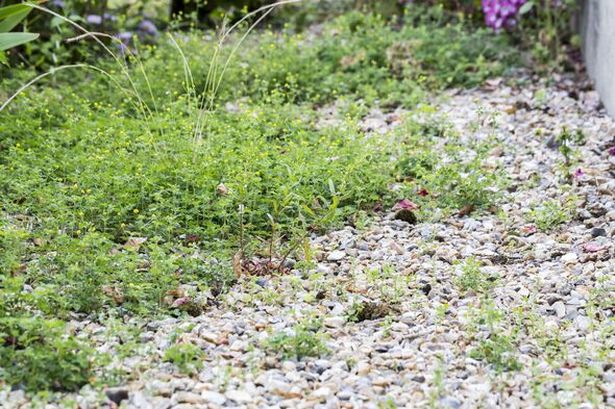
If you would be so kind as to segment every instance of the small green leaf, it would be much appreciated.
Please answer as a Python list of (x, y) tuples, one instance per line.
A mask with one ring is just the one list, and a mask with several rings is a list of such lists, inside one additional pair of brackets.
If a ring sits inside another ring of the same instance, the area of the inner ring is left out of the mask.
[(0, 64), (3, 64), (8, 66), (8, 60), (4, 51), (0, 51)]
[(34, 40), (40, 36), (36, 33), (29, 33), (19, 32), (17, 33), (0, 33), (0, 51), (4, 51), (17, 46)]
[(519, 14), (523, 15), (529, 13), (532, 9), (534, 5), (535, 4), (531, 1), (527, 2), (528, 3), (523, 4), (519, 10)]

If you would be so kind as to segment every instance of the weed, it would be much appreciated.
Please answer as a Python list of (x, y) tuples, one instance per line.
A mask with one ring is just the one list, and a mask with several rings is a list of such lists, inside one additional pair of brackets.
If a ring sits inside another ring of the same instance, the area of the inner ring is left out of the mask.
[(455, 281), (456, 284), (462, 292), (467, 292), (468, 290), (472, 290), (477, 293), (484, 293), (494, 286), (493, 280), (487, 275), (481, 271), (481, 266), (480, 262), (473, 258), (467, 258), (461, 269), (462, 270), (461, 275), (458, 276)]
[(569, 221), (573, 217), (575, 206), (573, 197), (569, 197), (563, 201), (555, 199), (546, 201), (539, 206), (532, 209), (528, 214), (528, 220), (533, 223), (542, 231), (547, 232), (551, 231), (560, 225)]
[(320, 321), (316, 320), (306, 320), (295, 325), (290, 333), (284, 332), (280, 332), (271, 336), (266, 342), (266, 348), (280, 355), (284, 359), (295, 359), (299, 360), (305, 357), (319, 357), (329, 352), (324, 342), (324, 335), (319, 331), (322, 325)]
[(182, 343), (180, 344), (176, 344), (168, 348), (165, 352), (163, 358), (164, 362), (170, 362), (177, 366), (182, 373), (191, 374), (198, 372), (203, 366), (203, 361), (205, 354), (203, 350), (197, 346), (189, 343)]
[(17, 387), (23, 387), (29, 391), (52, 390), (75, 391), (88, 382), (92, 376), (93, 362), (93, 353), (92, 349), (72, 335), (64, 335), (65, 324), (57, 320), (46, 320), (38, 318), (22, 318), (2, 317), (0, 321), (0, 379), (10, 385)]
[[(457, 143), (447, 149), (461, 152), (447, 163), (432, 142), (451, 131), (436, 120), (424, 126), (409, 125), (410, 134), (368, 139), (354, 127), (318, 127), (315, 107), (340, 99), (346, 101), (342, 114), (355, 121), (377, 104), (415, 106), (428, 90), (454, 86), (475, 86), (515, 62), (516, 56), (505, 36), (494, 36), (486, 30), (472, 31), (462, 24), (440, 24), (438, 19), (422, 18), (423, 9), (406, 14), (407, 24), (399, 27), (374, 14), (347, 13), (323, 25), (323, 34), (307, 41), (301, 33), (259, 32), (248, 38), (224, 30), (224, 41), (204, 43), (202, 33), (183, 33), (119, 57), (102, 37), (56, 16), (107, 51), (109, 58), (100, 58), (96, 64), (69, 64), (37, 76), (31, 70), (13, 70), (0, 80), (0, 90), (18, 90), (19, 97), (0, 108), (0, 318), (5, 319), (1, 336), (19, 340), (21, 347), (2, 348), (2, 378), (9, 384), (26, 383), (29, 389), (75, 389), (87, 382), (94, 364), (81, 351), (89, 351), (77, 338), (49, 329), (43, 334), (35, 328), (61, 327), (50, 318), (70, 319), (75, 313), (101, 319), (110, 316), (199, 313), (205, 305), (196, 299), (199, 293), (221, 294), (235, 280), (231, 260), (239, 247), (242, 257), (255, 255), (271, 260), (275, 253), (282, 260), (303, 252), (305, 270), (314, 264), (307, 237), (351, 220), (359, 229), (367, 224), (373, 206), (391, 205), (394, 200), (388, 186), (399, 179), (411, 193), (420, 185), (431, 193), (423, 202), (423, 212), (455, 212), (464, 206), (486, 207), (496, 199), (493, 190), (499, 177), (483, 168), (479, 151), (470, 154)], [(268, 345), (286, 357), (316, 356), (327, 352), (319, 329), (302, 322), (291, 333), (275, 334)], [(385, 269), (370, 277), (381, 297), (398, 303), (407, 293), (407, 281)], [(195, 347), (175, 345), (166, 352), (164, 358), (189, 371), (198, 369), (201, 356)], [(262, 302), (280, 303), (279, 294), (262, 290)], [(248, 42), (242, 54), (223, 44)], [(133, 353), (131, 341), (120, 354)]]
[(555, 140), (559, 151), (563, 157), (563, 162), (562, 166), (564, 175), (570, 180), (572, 177), (570, 170), (574, 163), (576, 155), (575, 145), (576, 146), (583, 144), (585, 140), (585, 136), (581, 130), (579, 129), (572, 133), (567, 127), (563, 127), (562, 131), (556, 136)]
[(489, 300), (487, 299), (482, 302), (480, 309), (474, 318), (472, 331), (478, 336), (478, 330), (480, 329), (481, 334), (476, 347), (469, 352), (469, 356), (475, 359), (487, 362), (499, 373), (506, 371), (515, 371), (521, 369), (521, 365), (517, 359), (515, 354), (516, 348), (517, 331), (515, 326), (507, 327), (504, 322), (505, 315)]
[(387, 315), (383, 320), (381, 324), (382, 330), (382, 334), (383, 338), (389, 338), (391, 335), (392, 324), (394, 323), (394, 319), (392, 315)]
[(445, 395), (445, 388), (444, 381), (446, 373), (446, 369), (444, 361), (444, 357), (440, 354), (436, 355), (437, 361), (437, 365), (434, 371), (432, 381), (432, 386), (429, 393), (429, 405), (431, 408), (435, 408), (439, 407), (438, 403), (440, 398)]
[(483, 360), (492, 365), (497, 372), (510, 371), (515, 371), (521, 369), (521, 365), (514, 355), (514, 337), (507, 335), (492, 333), (488, 338), (480, 341), (478, 346), (470, 352), (469, 356), (475, 359)]

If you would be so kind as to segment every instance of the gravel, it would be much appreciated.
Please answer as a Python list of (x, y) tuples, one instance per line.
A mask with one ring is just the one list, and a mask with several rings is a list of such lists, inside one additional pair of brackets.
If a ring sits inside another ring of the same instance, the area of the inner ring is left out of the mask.
[[(441, 406), (446, 408), (559, 406), (564, 407), (615, 407), (615, 303), (613, 297), (615, 286), (615, 158), (606, 152), (615, 135), (615, 123), (603, 113), (595, 92), (568, 77), (554, 77), (553, 86), (520, 73), (516, 80), (492, 80), (479, 89), (448, 92), (432, 102), (442, 121), (448, 121), (462, 142), (497, 140), (486, 165), (504, 168), (511, 181), (507, 196), (497, 210), (412, 225), (393, 218), (393, 211), (385, 212), (362, 231), (349, 226), (310, 240), (318, 261), (313, 268), (265, 278), (245, 277), (203, 315), (144, 322), (132, 318), (126, 323), (140, 329), (138, 350), (129, 358), (116, 354), (108, 369), (121, 369), (130, 374), (127, 383), (99, 394), (87, 387), (46, 406), (55, 409), (71, 398), (82, 408), (114, 407), (133, 408), (360, 408)], [(327, 353), (319, 357), (285, 360), (265, 346), (273, 333), (293, 333), (296, 323), (320, 316)], [(549, 141), (564, 127), (583, 130), (587, 142), (577, 150), (583, 176), (566, 183), (561, 179), (559, 153)], [(575, 214), (554, 230), (544, 233), (528, 222), (528, 211), (536, 205), (566, 196), (575, 198)], [(206, 353), (202, 370), (187, 376), (160, 358), (173, 342), (194, 343)], [(462, 264), (471, 256), (482, 262), (481, 272), (494, 280), (487, 292), (463, 291), (455, 284)], [(74, 321), (74, 328), (98, 344), (101, 351), (117, 351), (121, 342), (104, 325)], [(398, 109), (395, 113), (371, 112), (360, 125), (365, 131), (384, 138), (406, 113)], [(22, 390), (1, 390), (1, 407), (18, 408), (28, 404)], [(386, 315), (364, 314), (362, 321), (349, 319), (357, 305), (387, 305)], [(518, 364), (506, 368), (508, 358)], [(547, 98), (533, 98), (544, 91)]]

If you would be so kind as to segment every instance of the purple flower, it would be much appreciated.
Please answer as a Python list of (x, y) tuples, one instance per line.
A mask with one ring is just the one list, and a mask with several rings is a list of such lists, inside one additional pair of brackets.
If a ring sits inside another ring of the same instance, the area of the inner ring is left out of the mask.
[(140, 22), (140, 23), (138, 27), (138, 30), (146, 34), (153, 35), (151, 36), (155, 36), (158, 34), (158, 30), (156, 26), (151, 20), (145, 19)]
[(125, 31), (127, 32), (121, 32), (116, 35), (116, 37), (122, 41), (123, 43), (127, 43), (132, 39), (133, 33), (129, 31)]
[(133, 33), (128, 31), (126, 32), (121, 32), (115, 35), (115, 37), (121, 41), (117, 43), (117, 46), (121, 55), (125, 55), (126, 54), (130, 51), (128, 47), (132, 38), (133, 34)]
[(86, 18), (87, 23), (95, 25), (100, 25), (102, 22), (102, 17), (99, 15), (91, 14), (93, 15), (87, 15)]
[(607, 151), (609, 155), (614, 156), (615, 156), (615, 146), (612, 147), (607, 150)]
[(497, 32), (503, 28), (510, 29), (517, 25), (517, 17), (519, 10), (528, 0), (482, 0), (482, 8), (485, 15), (485, 22), (487, 26), (493, 29)]
[(574, 178), (582, 178), (585, 174), (583, 170), (581, 168), (577, 168), (573, 174)]

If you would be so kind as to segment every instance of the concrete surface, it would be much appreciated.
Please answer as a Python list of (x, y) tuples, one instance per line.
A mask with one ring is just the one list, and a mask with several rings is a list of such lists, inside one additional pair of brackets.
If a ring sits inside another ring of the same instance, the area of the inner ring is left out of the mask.
[(615, 118), (615, 0), (584, 0), (581, 16), (581, 31), (583, 51), (589, 75), (595, 82), (596, 87), (607, 110), (611, 116)]

